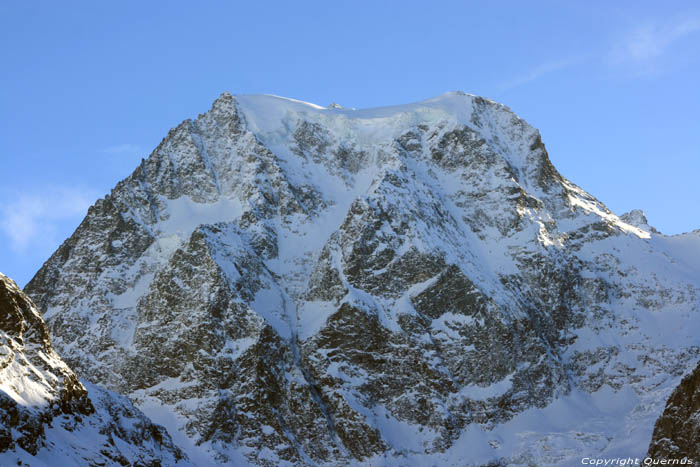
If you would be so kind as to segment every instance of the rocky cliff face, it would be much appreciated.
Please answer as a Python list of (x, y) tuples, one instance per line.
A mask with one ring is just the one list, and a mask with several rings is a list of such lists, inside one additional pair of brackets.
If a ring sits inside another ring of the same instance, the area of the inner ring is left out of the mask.
[(272, 96), (220, 96), (208, 112), (175, 127), (138, 169), (93, 206), (77, 230), (45, 264), (25, 289), (44, 313), (58, 348), (73, 367), (106, 387), (124, 393), (155, 420), (164, 423), (205, 462), (268, 465), (418, 465), (450, 463), (568, 464), (586, 453), (598, 454), (647, 445), (653, 423), (672, 387), (700, 356), (698, 293), (700, 285), (700, 239), (695, 233), (668, 238), (652, 230), (638, 211), (621, 218), (555, 171), (538, 132), (502, 105), (458, 92), (414, 104), (367, 110), (325, 108)]
[(144, 466), (173, 465), (191, 465), (184, 460), (184, 454), (174, 446), (164, 428), (153, 424), (124, 397), (92, 386), (88, 390), (52, 348), (47, 327), (32, 303), (12, 280), (0, 273), (0, 464), (5, 465), (140, 465)]
[(655, 424), (654, 431), (647, 456), (655, 459), (679, 459), (688, 458), (696, 463), (700, 461), (700, 364), (695, 370), (683, 378), (682, 382), (673, 392), (668, 400), (664, 411)]

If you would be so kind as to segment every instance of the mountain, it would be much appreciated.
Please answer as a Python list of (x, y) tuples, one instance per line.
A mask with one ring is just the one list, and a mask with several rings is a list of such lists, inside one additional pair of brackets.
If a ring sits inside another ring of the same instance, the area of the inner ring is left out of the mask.
[(672, 393), (662, 414), (656, 422), (648, 453), (648, 457), (655, 459), (680, 459), (687, 458), (696, 462), (700, 459), (700, 364), (693, 371), (684, 378), (681, 383)]
[(582, 456), (642, 456), (669, 393), (699, 359), (700, 234), (665, 236), (650, 227), (640, 210), (621, 217), (558, 173), (551, 163), (539, 132), (501, 104), (457, 91), (414, 104), (359, 110), (315, 105), (274, 96), (220, 96), (208, 112), (175, 127), (133, 173), (92, 206), (78, 228), (49, 259), (25, 288), (45, 316), (58, 349), (71, 366), (95, 383), (126, 395), (154, 421), (164, 425), (197, 465), (560, 465), (579, 463)]
[(175, 446), (164, 428), (154, 424), (124, 397), (88, 384), (84, 386), (75, 374), (61, 359), (52, 348), (47, 327), (33, 304), (12, 280), (0, 273), (0, 465), (50, 466), (97, 465), (109, 466), (130, 465), (148, 466), (173, 465), (188, 466), (185, 455)]

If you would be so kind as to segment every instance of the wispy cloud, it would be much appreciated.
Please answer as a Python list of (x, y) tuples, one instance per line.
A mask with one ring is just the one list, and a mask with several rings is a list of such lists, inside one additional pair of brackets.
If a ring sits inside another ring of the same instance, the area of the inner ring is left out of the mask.
[[(672, 20), (649, 22), (638, 25), (621, 34), (616, 41), (609, 42), (598, 54), (592, 51), (587, 55), (565, 58), (542, 63), (535, 65), (530, 69), (496, 85), (497, 93), (508, 91), (541, 79), (551, 74), (559, 72), (587, 61), (593, 67), (606, 64), (615, 67), (624, 67), (635, 74), (647, 74), (663, 71), (664, 56), (677, 49), (680, 44), (684, 39), (700, 34), (700, 12)], [(700, 47), (696, 47), (693, 51), (695, 57)]]
[(572, 57), (543, 63), (525, 72), (497, 85), (497, 89), (501, 92), (507, 91), (535, 81), (546, 75), (574, 66), (584, 61), (586, 57)]
[(69, 221), (77, 221), (86, 213), (87, 209), (97, 197), (93, 191), (86, 189), (80, 189), (65, 187), (51, 187), (43, 190), (39, 193), (18, 195), (13, 198), (3, 196), (5, 201), (0, 208), (0, 230), (10, 241), (11, 248), (18, 253), (23, 253), (31, 246), (41, 248), (52, 247), (61, 239), (56, 238), (60, 224)]
[(656, 71), (657, 62), (666, 54), (673, 49), (674, 45), (682, 39), (700, 32), (700, 13), (672, 21), (661, 23), (648, 23), (629, 30), (610, 51), (609, 58), (613, 63), (623, 65), (631, 65), (637, 67), (641, 71)]
[(140, 151), (141, 147), (137, 145), (129, 143), (116, 145), (105, 147), (99, 151), (106, 154), (112, 154), (116, 155), (121, 154), (133, 154)]

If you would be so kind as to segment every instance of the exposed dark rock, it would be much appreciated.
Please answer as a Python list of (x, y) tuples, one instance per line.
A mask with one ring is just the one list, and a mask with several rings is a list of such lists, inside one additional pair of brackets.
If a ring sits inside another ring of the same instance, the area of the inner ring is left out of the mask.
[(675, 389), (668, 400), (664, 411), (656, 422), (654, 429), (647, 456), (653, 459), (679, 460), (686, 458), (696, 463), (700, 461), (700, 364), (692, 372), (687, 375)]

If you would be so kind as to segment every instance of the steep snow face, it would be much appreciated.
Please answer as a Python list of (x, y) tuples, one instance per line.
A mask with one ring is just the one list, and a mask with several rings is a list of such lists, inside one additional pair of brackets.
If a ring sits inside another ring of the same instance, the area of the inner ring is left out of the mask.
[(152, 423), (124, 397), (90, 385), (86, 388), (52, 348), (44, 321), (32, 303), (12, 280), (0, 273), (0, 398), (0, 464), (41, 466), (60, 465), (68, 466), (91, 465), (191, 465), (180, 450), (173, 445), (165, 429)]
[(46, 316), (57, 346), (70, 364), (97, 382), (127, 395), (155, 420), (168, 426), (198, 464), (319, 465), (422, 465), (443, 463), (569, 465), (583, 454), (641, 456), (669, 391), (700, 356), (698, 300), (700, 239), (696, 234), (668, 237), (658, 234), (637, 214), (620, 219), (595, 198), (561, 176), (551, 164), (539, 133), (501, 104), (462, 93), (451, 93), (414, 104), (363, 110), (328, 108), (273, 96), (220, 96), (208, 112), (177, 126), (135, 171), (92, 207), (77, 230), (46, 263), (26, 288)]

